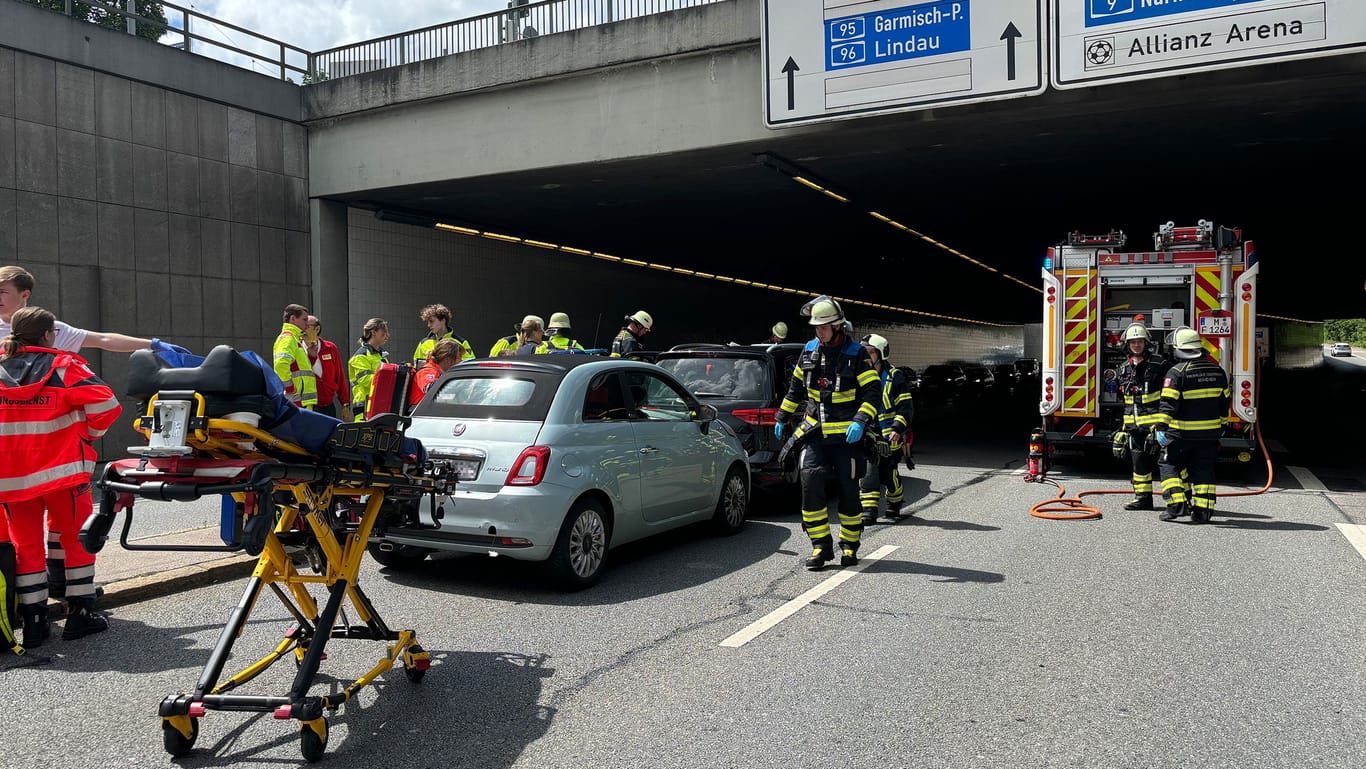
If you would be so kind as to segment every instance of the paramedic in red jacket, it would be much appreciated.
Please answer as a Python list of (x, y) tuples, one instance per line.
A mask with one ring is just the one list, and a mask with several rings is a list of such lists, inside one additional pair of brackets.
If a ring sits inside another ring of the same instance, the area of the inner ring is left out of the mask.
[(443, 339), (433, 347), (424, 366), (415, 373), (411, 381), (409, 399), (409, 407), (414, 407), (420, 402), (432, 385), (447, 370), (461, 361), (464, 351), (458, 343), (450, 339)]
[(107, 630), (109, 620), (95, 609), (94, 558), (79, 542), (79, 528), (92, 511), (90, 484), (96, 456), (91, 442), (104, 434), (122, 412), (110, 387), (96, 377), (79, 355), (54, 349), (57, 323), (53, 314), (39, 307), (26, 307), (13, 313), (10, 332), (0, 343), (0, 507), (16, 549), (18, 606), (24, 619), (23, 646), (41, 646), (48, 636), (48, 584), (44, 548), (45, 512), (61, 535), (59, 542), (65, 556), (66, 593), (71, 609), (62, 635), (66, 641)]
[(335, 344), (321, 337), (321, 322), (316, 316), (308, 315), (303, 340), (317, 380), (317, 411), (350, 422), (353, 417), (350, 406), (350, 388), (347, 380), (346, 361)]

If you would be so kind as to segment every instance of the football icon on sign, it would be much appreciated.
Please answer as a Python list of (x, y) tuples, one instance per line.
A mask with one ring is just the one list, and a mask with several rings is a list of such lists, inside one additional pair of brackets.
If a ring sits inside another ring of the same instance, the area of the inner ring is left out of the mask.
[(1085, 50), (1086, 68), (1105, 66), (1113, 64), (1115, 60), (1115, 53), (1114, 38), (1095, 38), (1088, 42)]

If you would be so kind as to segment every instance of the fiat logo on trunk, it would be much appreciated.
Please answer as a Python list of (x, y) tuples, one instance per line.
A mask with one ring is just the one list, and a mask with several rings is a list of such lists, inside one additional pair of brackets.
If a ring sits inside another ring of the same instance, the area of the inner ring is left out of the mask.
[(453, 436), (460, 437), (466, 430), (466, 424), (462, 423), (458, 423), (453, 426), (452, 431)]

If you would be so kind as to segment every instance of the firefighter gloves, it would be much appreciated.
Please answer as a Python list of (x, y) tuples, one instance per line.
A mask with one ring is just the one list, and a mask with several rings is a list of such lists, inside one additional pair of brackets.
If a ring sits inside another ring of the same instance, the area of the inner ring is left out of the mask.
[(1125, 431), (1121, 430), (1114, 433), (1112, 443), (1112, 452), (1115, 457), (1122, 460), (1128, 456), (1130, 449), (1130, 435)]
[(1165, 431), (1156, 431), (1154, 434), (1159, 445), (1165, 447), (1170, 444), (1171, 440)]
[(783, 440), (785, 429), (785, 422), (779, 421), (774, 424), (774, 435), (779, 440)]
[(862, 440), (865, 430), (864, 425), (860, 422), (856, 421), (851, 423), (846, 433), (846, 442), (850, 444), (857, 444)]

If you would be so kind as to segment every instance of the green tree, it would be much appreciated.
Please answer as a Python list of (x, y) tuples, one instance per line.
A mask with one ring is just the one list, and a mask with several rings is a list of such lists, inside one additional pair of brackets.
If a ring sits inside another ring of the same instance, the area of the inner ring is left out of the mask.
[[(126, 31), (128, 18), (118, 11), (126, 9), (125, 0), (94, 0), (90, 2), (71, 0), (72, 18), (91, 22), (115, 31)], [(150, 21), (137, 20), (136, 36), (157, 42), (167, 30), (167, 20), (162, 4), (148, 0), (135, 0), (135, 12), (137, 16)], [(22, 0), (29, 4), (55, 11), (64, 13), (68, 0)]]

